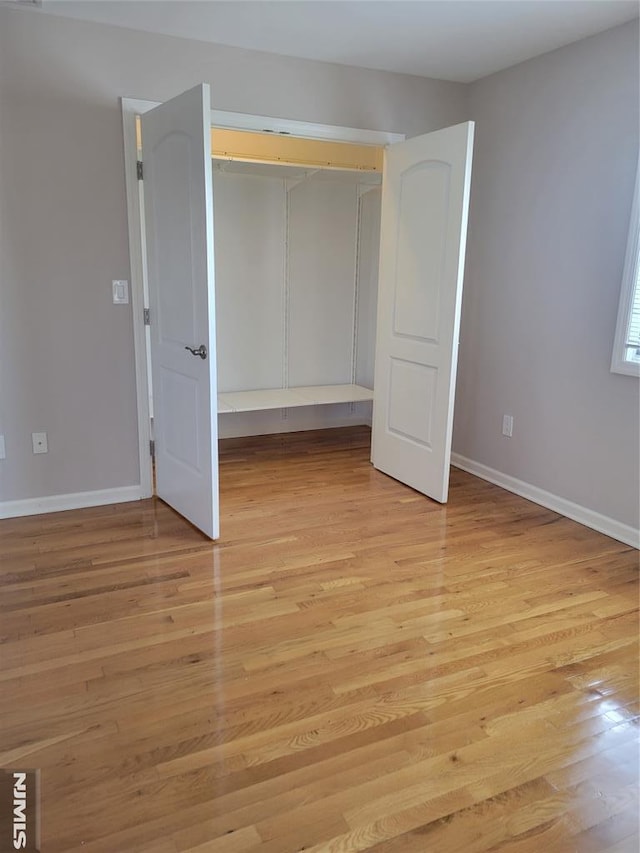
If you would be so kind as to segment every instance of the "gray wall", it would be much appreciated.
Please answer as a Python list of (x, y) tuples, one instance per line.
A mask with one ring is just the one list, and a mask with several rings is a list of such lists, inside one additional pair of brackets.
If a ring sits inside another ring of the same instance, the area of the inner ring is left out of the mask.
[[(486, 78), (470, 87), (470, 116), (477, 122), (453, 450), (461, 455), (634, 527), (638, 526), (639, 387), (637, 378), (611, 374), (609, 370), (638, 151), (638, 29), (635, 21)], [(511, 439), (501, 436), (502, 414), (514, 416), (514, 433)]]
[[(285, 58), (47, 16), (36, 11), (1, 8), (0, 13), (0, 295), (0, 431), (5, 433), (7, 458), (0, 462), (0, 501), (126, 486), (139, 482), (132, 323), (130, 307), (111, 305), (110, 280), (129, 277), (129, 269), (120, 106), (120, 96), (164, 100), (200, 82), (211, 82), (213, 108), (405, 133), (410, 136), (467, 119), (467, 89), (465, 85)], [(49, 454), (34, 456), (31, 452), (31, 431), (48, 431)]]
[[(609, 368), (638, 142), (638, 50), (636, 22), (583, 41), (468, 86), (285, 58), (40, 15), (37, 11), (0, 8), (0, 431), (6, 435), (7, 459), (0, 462), (0, 501), (131, 485), (139, 482), (131, 308), (111, 305), (110, 279), (129, 277), (119, 96), (163, 100), (199, 82), (211, 82), (215, 108), (415, 134), (473, 118), (477, 125), (454, 444), (457, 453), (630, 525), (638, 522), (638, 381), (610, 374)], [(48, 431), (50, 453), (34, 457), (29, 433)], [(502, 413), (515, 417), (514, 438), (501, 437)]]

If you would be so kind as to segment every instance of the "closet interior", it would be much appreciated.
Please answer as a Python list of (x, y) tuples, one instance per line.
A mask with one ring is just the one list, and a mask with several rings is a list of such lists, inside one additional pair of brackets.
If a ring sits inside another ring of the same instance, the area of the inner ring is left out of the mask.
[[(447, 501), (456, 366), (474, 123), (445, 128), (387, 146), (311, 141), (279, 133), (210, 130), (210, 89), (202, 84), (145, 113), (141, 121), (145, 133), (144, 172), (129, 159), (128, 184), (132, 209), (144, 191), (146, 250), (150, 281), (151, 352), (157, 405), (157, 494), (212, 538), (219, 536), (217, 438), (372, 423), (372, 460), (374, 467), (442, 503)], [(134, 174), (138, 176), (138, 199), (130, 185)], [(184, 356), (185, 348), (204, 362)], [(379, 133), (364, 137), (378, 143)]]
[[(220, 435), (241, 435), (342, 423), (370, 423), (375, 349), (382, 157), (379, 147), (212, 130), (218, 402)], [(309, 408), (307, 412), (292, 413), (288, 410)]]

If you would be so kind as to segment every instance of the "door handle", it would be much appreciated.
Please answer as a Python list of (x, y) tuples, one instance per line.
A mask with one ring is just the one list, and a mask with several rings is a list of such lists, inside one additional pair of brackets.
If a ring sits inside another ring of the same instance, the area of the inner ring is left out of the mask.
[(189, 346), (185, 346), (185, 349), (189, 351), (193, 356), (200, 356), (204, 361), (207, 357), (207, 349), (205, 345), (201, 344), (198, 348), (193, 348)]

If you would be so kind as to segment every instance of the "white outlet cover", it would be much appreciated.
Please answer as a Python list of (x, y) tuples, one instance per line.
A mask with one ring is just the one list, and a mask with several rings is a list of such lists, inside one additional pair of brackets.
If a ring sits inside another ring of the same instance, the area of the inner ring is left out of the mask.
[(4, 435), (0, 435), (0, 460), (1, 460), (6, 458), (5, 447), (5, 440)]
[(47, 435), (45, 431), (41, 433), (32, 433), (33, 454), (43, 454), (48, 452), (48, 448)]
[(127, 280), (112, 280), (112, 286), (113, 304), (129, 304), (129, 284)]
[(512, 437), (513, 431), (513, 416), (509, 415), (504, 415), (503, 418), (502, 430), (502, 434), (507, 437)]

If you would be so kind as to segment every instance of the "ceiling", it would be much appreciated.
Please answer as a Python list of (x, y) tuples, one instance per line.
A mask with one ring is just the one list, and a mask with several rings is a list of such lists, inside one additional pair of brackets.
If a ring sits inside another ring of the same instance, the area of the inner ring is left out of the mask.
[(638, 0), (57, 0), (42, 0), (38, 14), (46, 13), (291, 56), (468, 83), (507, 67), (638, 17)]

